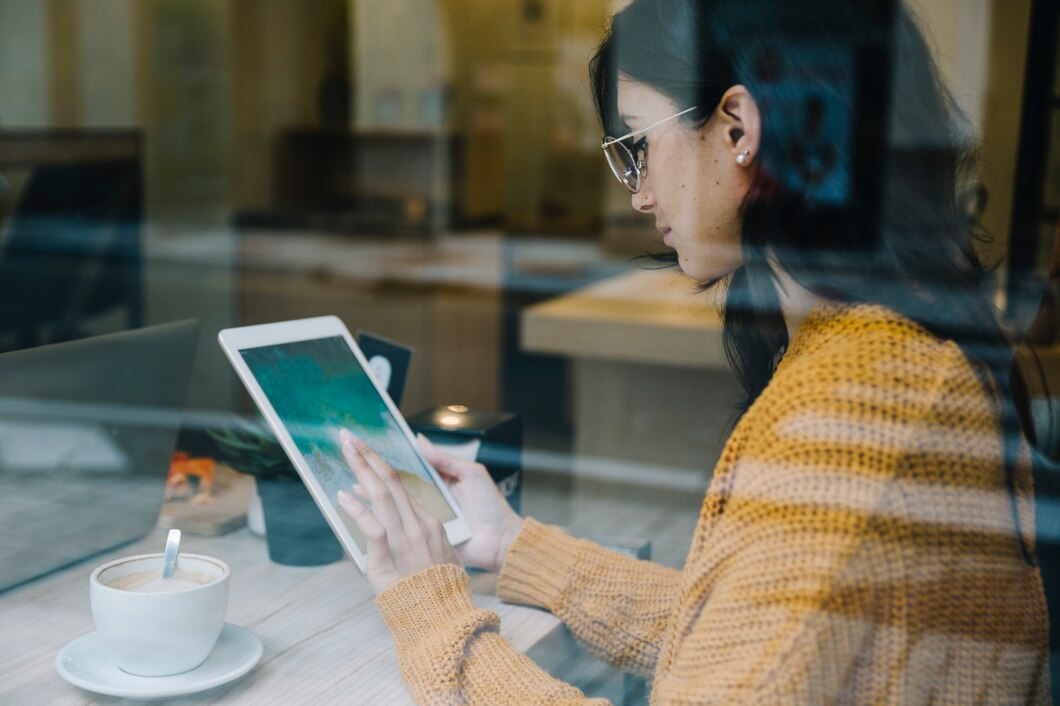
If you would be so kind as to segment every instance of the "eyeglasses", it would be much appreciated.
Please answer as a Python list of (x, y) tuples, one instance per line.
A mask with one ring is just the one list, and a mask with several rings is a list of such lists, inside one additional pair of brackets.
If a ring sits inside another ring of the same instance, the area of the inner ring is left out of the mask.
[[(622, 185), (632, 193), (638, 193), (640, 189), (642, 180), (646, 176), (647, 146), (643, 139), (632, 145), (632, 150), (623, 143), (625, 140), (648, 131), (661, 124), (679, 117), (696, 109), (696, 105), (618, 138), (604, 137), (601, 143), (601, 147), (605, 154), (608, 164), (614, 175)], [(637, 159), (635, 154), (643, 150), (642, 159)]]

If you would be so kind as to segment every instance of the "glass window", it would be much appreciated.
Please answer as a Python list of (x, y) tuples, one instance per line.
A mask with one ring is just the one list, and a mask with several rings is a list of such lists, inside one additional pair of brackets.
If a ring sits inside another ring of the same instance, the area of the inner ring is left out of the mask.
[[(171, 523), (205, 522), (219, 531), (244, 524), (254, 483), (296, 475), (216, 341), (222, 329), (333, 315), (392, 354), (390, 390), (403, 414), (441, 443), (478, 442), (495, 480), (524, 514), (675, 569), (684, 566), (701, 518), (728, 492), (725, 447), (784, 370), (799, 361), (798, 330), (810, 313), (865, 302), (913, 320), (909, 329), (944, 338), (954, 325), (972, 340), (1003, 341), (987, 311), (1002, 296), (1007, 264), (979, 292), (949, 258), (976, 219), (997, 241), (981, 251), (988, 262), (1007, 253), (1014, 209), (1020, 116), (1011, 92), (1025, 80), (1029, 10), (1005, 4), (917, 0), (910, 25), (889, 24), (888, 3), (855, 3), (856, 27), (815, 3), (730, 2), (731, 18), (672, 29), (668, 44), (615, 29), (607, 56), (596, 56), (615, 14), (651, 0), (85, 0), (0, 2), (0, 526), (34, 562), (7, 578), (0, 553), (0, 616), (7, 584), (28, 580), (151, 531), (139, 520), (103, 547), (86, 528), (81, 556), (36, 553), (48, 515), (97, 527), (99, 510), (75, 502), (88, 488)], [(1060, 75), (1057, 68), (1044, 169), (1037, 249), (1028, 246), (1036, 321), (1006, 321), (1049, 354), (1060, 330), (1049, 283), (1060, 198)], [(828, 416), (837, 409), (880, 409), (868, 385), (850, 383), (791, 428), (829, 436), (845, 470), (880, 461), (869, 432)], [(4, 370), (90, 345), (96, 368), (63, 367), (86, 386), (57, 399), (50, 373), (37, 382)], [(642, 130), (646, 148), (633, 194), (610, 171), (600, 140)], [(149, 493), (113, 478), (142, 460), (155, 471)], [(594, 694), (619, 699), (630, 683), (611, 674)], [(957, 184), (958, 159), (973, 146), (983, 156)], [(59, 399), (61, 410), (25, 426), (26, 404), (38, 412)], [(1040, 411), (1055, 406), (1056, 393), (1032, 386)], [(789, 458), (778, 452), (759, 470), (783, 474)], [(997, 463), (982, 487), (1009, 487)], [(57, 450), (34, 460), (25, 439), (44, 447)], [(715, 4), (673, 0), (691, 14)], [(99, 420), (92, 401), (123, 413)], [(793, 305), (784, 284), (807, 297)], [(60, 491), (43, 478), (69, 478)], [(965, 121), (947, 113), (953, 97)]]

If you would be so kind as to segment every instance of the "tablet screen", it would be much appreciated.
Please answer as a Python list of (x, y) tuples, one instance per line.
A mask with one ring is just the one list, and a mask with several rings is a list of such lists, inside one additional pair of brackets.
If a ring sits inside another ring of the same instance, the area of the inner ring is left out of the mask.
[[(410, 495), (418, 500), (444, 524), (456, 516), (436, 486), (423, 463), (344, 338), (336, 336), (325, 338), (272, 345), (239, 350), (241, 355), (331, 502), (337, 507), (336, 495), (339, 490), (347, 490), (358, 482), (342, 456), (338, 433), (344, 426), (363, 440), (397, 471)], [(365, 539), (353, 520), (339, 509), (339, 515), (362, 552), (366, 551)]]

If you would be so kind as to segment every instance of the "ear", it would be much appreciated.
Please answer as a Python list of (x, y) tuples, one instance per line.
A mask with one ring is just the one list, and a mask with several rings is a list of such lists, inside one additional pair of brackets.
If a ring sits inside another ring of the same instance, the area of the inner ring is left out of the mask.
[(735, 85), (727, 90), (719, 103), (716, 115), (721, 122), (727, 150), (731, 151), (734, 161), (747, 150), (745, 166), (751, 165), (758, 155), (761, 135), (761, 126), (760, 115), (757, 102), (744, 85)]

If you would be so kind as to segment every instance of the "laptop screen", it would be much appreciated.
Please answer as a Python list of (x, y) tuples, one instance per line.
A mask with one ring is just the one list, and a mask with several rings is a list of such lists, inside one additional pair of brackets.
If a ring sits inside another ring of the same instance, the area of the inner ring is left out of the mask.
[(146, 535), (155, 525), (163, 499), (169, 463), (181, 419), (198, 336), (197, 322), (186, 321), (68, 342), (0, 355), (0, 537), (0, 591)]

